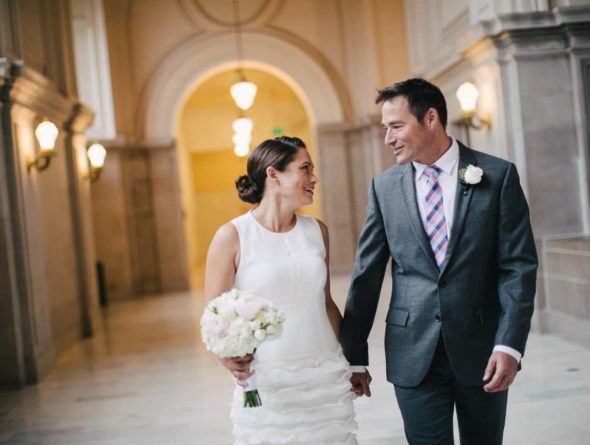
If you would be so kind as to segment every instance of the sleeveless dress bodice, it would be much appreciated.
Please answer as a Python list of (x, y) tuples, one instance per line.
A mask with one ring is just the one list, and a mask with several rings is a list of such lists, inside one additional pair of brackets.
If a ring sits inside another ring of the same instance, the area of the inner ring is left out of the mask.
[(240, 255), (233, 288), (267, 299), (284, 312), (285, 320), (281, 337), (262, 343), (257, 350), (253, 367), (256, 372), (256, 380), (263, 406), (243, 408), (242, 387), (236, 387), (231, 411), (236, 445), (304, 444), (311, 445), (357, 444), (353, 431), (356, 427), (352, 402), (354, 396), (350, 389), (350, 371), (327, 316), (324, 288), (327, 277), (325, 260), (326, 252), (320, 227), (314, 218), (297, 214), (295, 224), (290, 231), (282, 233), (269, 231), (249, 212), (231, 221), (238, 231), (240, 243)]

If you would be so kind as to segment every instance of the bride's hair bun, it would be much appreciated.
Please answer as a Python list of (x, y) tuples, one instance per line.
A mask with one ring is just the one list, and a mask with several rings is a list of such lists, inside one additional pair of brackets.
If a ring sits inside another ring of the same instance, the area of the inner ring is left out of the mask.
[(243, 201), (255, 204), (260, 202), (262, 198), (262, 194), (259, 189), (257, 185), (252, 181), (248, 175), (241, 175), (235, 182), (239, 197)]

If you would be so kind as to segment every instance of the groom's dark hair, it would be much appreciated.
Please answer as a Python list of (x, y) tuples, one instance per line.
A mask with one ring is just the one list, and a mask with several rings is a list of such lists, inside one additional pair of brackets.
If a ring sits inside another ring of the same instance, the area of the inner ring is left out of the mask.
[(381, 90), (377, 90), (376, 104), (390, 100), (398, 96), (402, 96), (406, 98), (408, 102), (410, 112), (416, 117), (419, 123), (422, 123), (425, 115), (429, 108), (434, 108), (437, 112), (442, 125), (446, 129), (447, 119), (447, 110), (445, 97), (437, 86), (421, 78), (412, 78), (404, 81), (396, 83)]

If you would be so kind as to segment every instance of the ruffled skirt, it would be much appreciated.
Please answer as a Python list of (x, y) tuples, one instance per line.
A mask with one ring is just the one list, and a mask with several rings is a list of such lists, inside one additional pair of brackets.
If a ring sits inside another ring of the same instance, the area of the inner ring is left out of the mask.
[(243, 391), (240, 386), (235, 389), (231, 410), (235, 445), (357, 445), (356, 435), (352, 432), (357, 428), (352, 401), (355, 396), (350, 390), (350, 375), (349, 366), (340, 351), (318, 357), (288, 362), (264, 362), (255, 364), (257, 385), (262, 403), (260, 407), (243, 408)]

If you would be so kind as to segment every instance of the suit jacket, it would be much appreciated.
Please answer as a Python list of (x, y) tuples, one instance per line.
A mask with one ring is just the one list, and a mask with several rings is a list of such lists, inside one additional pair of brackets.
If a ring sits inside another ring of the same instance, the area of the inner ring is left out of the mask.
[(459, 143), (459, 170), (471, 164), (480, 167), (484, 173), (480, 183), (468, 186), (458, 182), (450, 242), (442, 269), (438, 270), (417, 206), (413, 164), (396, 165), (374, 178), (370, 186), (366, 218), (359, 239), (354, 269), (341, 330), (341, 341), (346, 358), (354, 365), (368, 365), (367, 339), (373, 323), (386, 266), (391, 257), (393, 286), (386, 322), (385, 348), (388, 380), (397, 385), (411, 387), (420, 384), (429, 368), (441, 333), (451, 365), (459, 381), (466, 385), (481, 385), (485, 368), (495, 345), (505, 345), (524, 353), (533, 311), (536, 282), (537, 258), (527, 205), (515, 166), (507, 161), (470, 149)]

